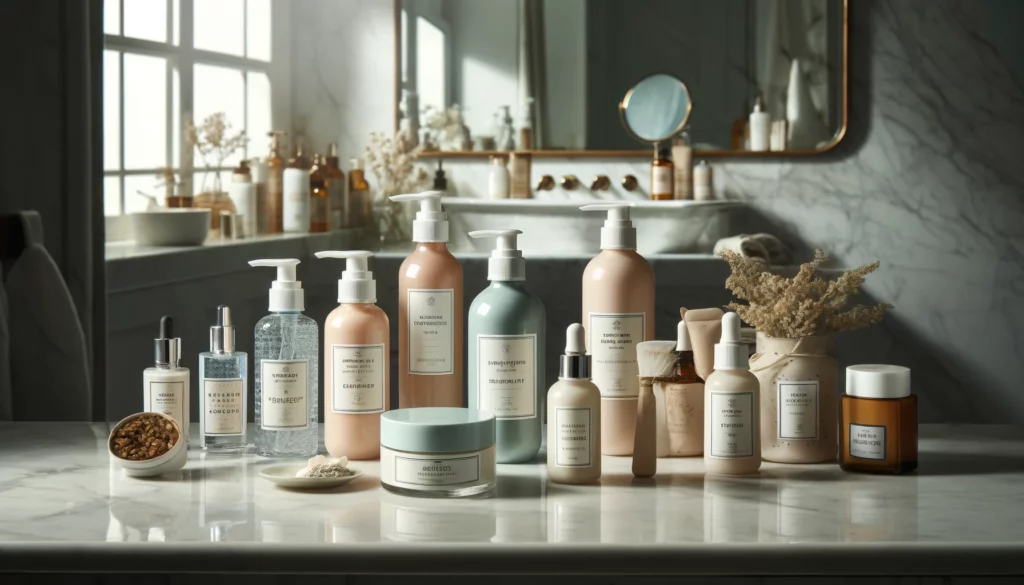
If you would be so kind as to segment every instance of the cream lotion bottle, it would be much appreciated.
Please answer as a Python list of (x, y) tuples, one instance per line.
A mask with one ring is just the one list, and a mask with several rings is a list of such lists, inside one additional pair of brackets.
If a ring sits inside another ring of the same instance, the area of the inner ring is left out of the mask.
[(706, 472), (713, 474), (740, 475), (756, 473), (761, 465), (759, 380), (749, 371), (748, 348), (740, 339), (740, 317), (733, 312), (723, 314), (721, 339), (714, 349), (714, 370), (705, 381), (705, 394), (704, 457)]
[(190, 418), (190, 370), (180, 366), (181, 346), (181, 338), (174, 337), (172, 317), (165, 316), (160, 319), (160, 336), (154, 340), (154, 366), (143, 371), (143, 411), (160, 413), (170, 416), (176, 420), (188, 438)]
[(543, 403), (546, 313), (542, 302), (525, 288), (525, 262), (515, 242), (519, 229), (473, 231), (468, 234), (473, 238), (496, 237), (496, 246), (488, 262), (488, 278), (492, 283), (472, 301), (468, 318), (469, 346), (469, 409), (491, 412), (496, 418), (497, 463), (521, 463), (533, 460), (541, 448), (542, 436), (541, 410)]
[(338, 307), (329, 314), (324, 325), (325, 378), (324, 395), (324, 445), (333, 457), (361, 460), (378, 459), (380, 452), (380, 415), (389, 408), (390, 327), (387, 315), (376, 304), (376, 285), (372, 272), (368, 270), (368, 260), (374, 253), (366, 251), (325, 251), (316, 253), (317, 258), (342, 258), (348, 261), (338, 283)]
[(464, 328), (463, 305), (463, 268), (448, 249), (449, 224), (440, 204), (441, 191), (427, 191), (419, 194), (396, 195), (389, 199), (396, 202), (417, 201), (421, 205), (413, 223), (413, 238), (416, 248), (401, 265), (399, 279), (399, 408), (432, 407), (462, 407)]
[(654, 337), (655, 278), (651, 266), (636, 250), (636, 231), (630, 220), (629, 203), (607, 203), (582, 206), (583, 211), (606, 211), (608, 215), (601, 232), (601, 252), (588, 263), (582, 278), (582, 315), (587, 334), (587, 347), (592, 359), (592, 381), (601, 390), (602, 404), (601, 410), (602, 454), (627, 456), (632, 454), (636, 421), (639, 386), (636, 344)]
[(585, 331), (582, 325), (575, 323), (567, 328), (565, 353), (560, 359), (558, 381), (549, 389), (547, 397), (547, 475), (552, 482), (567, 484), (581, 484), (598, 482), (601, 475), (601, 410), (602, 402), (599, 389), (590, 381), (591, 357), (585, 353)]

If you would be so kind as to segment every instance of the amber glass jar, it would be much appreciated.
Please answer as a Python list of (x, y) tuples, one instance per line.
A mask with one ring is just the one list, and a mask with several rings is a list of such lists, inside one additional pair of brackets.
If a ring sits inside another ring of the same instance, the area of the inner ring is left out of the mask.
[(859, 365), (847, 367), (847, 389), (841, 400), (841, 419), (840, 423), (841, 441), (840, 466), (847, 471), (896, 474), (910, 472), (917, 468), (918, 438), (917, 398), (910, 393), (910, 370), (904, 367), (887, 365)]

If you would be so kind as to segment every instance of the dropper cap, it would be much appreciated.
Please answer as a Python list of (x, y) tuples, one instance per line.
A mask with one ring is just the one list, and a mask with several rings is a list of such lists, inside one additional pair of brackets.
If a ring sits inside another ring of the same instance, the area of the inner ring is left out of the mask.
[(714, 370), (749, 370), (748, 346), (742, 342), (740, 334), (740, 317), (734, 312), (726, 312), (722, 318), (722, 330), (720, 342), (714, 346)]
[(688, 332), (685, 320), (680, 320), (677, 326), (677, 343), (676, 350), (677, 352), (692, 351), (692, 347), (688, 333)]
[(217, 354), (234, 352), (235, 342), (235, 333), (232, 324), (230, 310), (228, 306), (220, 305), (217, 309), (217, 325), (210, 327), (210, 351)]
[(300, 312), (304, 310), (304, 292), (300, 283), (296, 278), (297, 266), (301, 261), (297, 259), (261, 259), (248, 262), (253, 267), (277, 267), (277, 279), (273, 281), (269, 294), (269, 310), (273, 312)]
[(160, 321), (160, 330), (159, 337), (154, 340), (154, 348), (155, 364), (158, 366), (172, 366), (176, 367), (180, 364), (181, 346), (181, 339), (173, 337), (173, 319), (169, 316), (163, 316)]
[(346, 259), (346, 269), (342, 271), (338, 284), (338, 302), (343, 304), (348, 303), (376, 303), (376, 284), (372, 273), (368, 268), (368, 259), (374, 255), (371, 251), (322, 251), (315, 254), (317, 258), (337, 258)]
[(607, 211), (607, 217), (601, 230), (600, 249), (619, 249), (636, 250), (636, 230), (630, 219), (630, 203), (603, 203), (601, 204), (592, 204), (579, 207), (584, 211)]
[(406, 194), (391, 196), (390, 200), (395, 202), (418, 201), (420, 205), (420, 209), (416, 214), (413, 224), (413, 241), (418, 243), (431, 242), (447, 243), (449, 239), (449, 225), (446, 214), (442, 210), (440, 200), (445, 192), (433, 190), (414, 194)]
[(560, 357), (559, 379), (590, 379), (591, 357), (585, 353), (585, 329), (580, 323), (574, 323), (567, 327), (565, 353)]
[(496, 237), (496, 245), (488, 261), (488, 281), (525, 281), (525, 261), (521, 252), (517, 247), (517, 238), (522, 232), (516, 229), (505, 229), (503, 230), (483, 230), (471, 231), (468, 235), (473, 238)]

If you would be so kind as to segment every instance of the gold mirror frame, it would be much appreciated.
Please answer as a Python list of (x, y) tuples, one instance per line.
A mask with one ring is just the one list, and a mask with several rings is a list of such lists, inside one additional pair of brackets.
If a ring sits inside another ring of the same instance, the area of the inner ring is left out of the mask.
[[(826, 153), (836, 148), (842, 141), (847, 133), (849, 110), (849, 0), (842, 0), (841, 103), (842, 107), (841, 124), (832, 141), (824, 147), (816, 149), (789, 149), (782, 151), (757, 151), (716, 149), (708, 150), (695, 149), (693, 156), (701, 158), (762, 158), (807, 157)], [(536, 158), (651, 158), (650, 149), (636, 150), (537, 150), (515, 151), (528, 153)], [(401, 16), (402, 0), (394, 0), (394, 99), (394, 127), (396, 134), (399, 128), (401, 115), (399, 108), (401, 101)], [(420, 158), (442, 158), (449, 159), (472, 158), (487, 158), (497, 155), (507, 155), (509, 151), (439, 151), (420, 152)]]

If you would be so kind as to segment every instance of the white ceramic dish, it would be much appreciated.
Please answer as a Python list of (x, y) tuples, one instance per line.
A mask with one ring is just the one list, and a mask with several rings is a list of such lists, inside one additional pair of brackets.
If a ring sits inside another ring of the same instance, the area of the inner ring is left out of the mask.
[[(110, 456), (111, 464), (121, 467), (126, 475), (130, 477), (152, 477), (181, 470), (185, 466), (188, 457), (187, 448), (187, 439), (178, 424), (172, 417), (159, 413), (136, 413), (121, 420), (114, 426), (108, 438), (108, 451)], [(171, 424), (178, 430), (180, 438), (168, 452), (152, 459), (139, 461), (124, 460), (113, 453), (112, 444), (116, 431), (125, 424), (139, 417), (144, 414), (158, 415)]]
[(298, 464), (280, 465), (268, 467), (260, 470), (260, 476), (282, 487), (293, 489), (323, 489), (335, 487), (347, 484), (357, 479), (363, 475), (362, 471), (350, 468), (354, 475), (341, 477), (305, 478), (294, 477), (296, 473), (306, 467), (306, 465)]
[(134, 212), (130, 214), (134, 239), (138, 245), (161, 246), (198, 246), (203, 244), (209, 235), (211, 214), (210, 209), (172, 208), (156, 211)]

